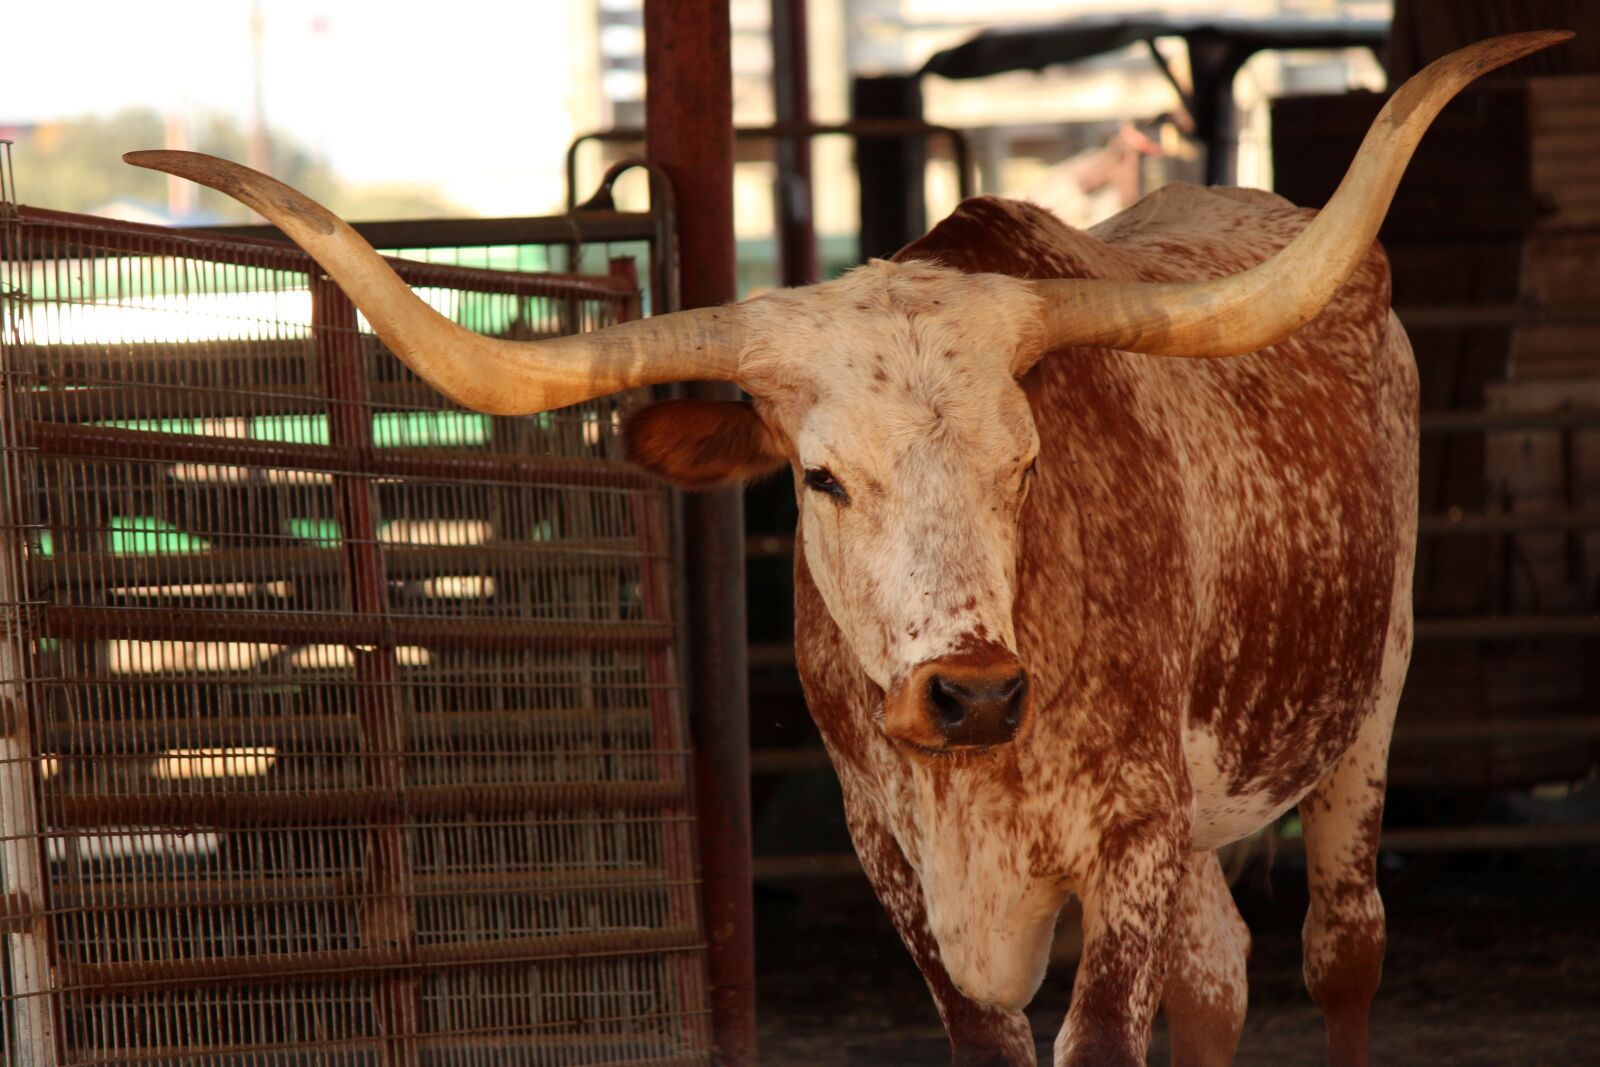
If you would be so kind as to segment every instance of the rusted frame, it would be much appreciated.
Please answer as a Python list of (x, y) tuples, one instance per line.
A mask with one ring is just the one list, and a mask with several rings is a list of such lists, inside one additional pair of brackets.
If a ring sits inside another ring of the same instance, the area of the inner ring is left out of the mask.
[(27, 262), (21, 225), (12, 210), (9, 144), (0, 145), (0, 269), (0, 385), (0, 606), (0, 710), (0, 780), (7, 803), (0, 803), (0, 883), (7, 911), (27, 916), (22, 923), (10, 923), (3, 939), (16, 998), (9, 1023), (0, 1019), (0, 1034), (15, 1041), (17, 1052), (39, 1067), (53, 1067), (65, 1058), (58, 998), (53, 996), (54, 930), (47, 917), (50, 902), (47, 847), (40, 815), (43, 803), (32, 694), (29, 689), (32, 635), (28, 630), (29, 576), (25, 568), (26, 544), (23, 465), (18, 391), (13, 378), (23, 357), (22, 337), (12, 313), (22, 307), (14, 265)]
[[(708, 1061), (701, 1055), (640, 1056), (635, 1048), (644, 1038), (624, 1033), (593, 1038), (537, 1032), (507, 1033), (476, 1030), (418, 1037), (420, 1049), (449, 1051), (452, 1062), (497, 1063), (510, 1051), (519, 1052), (518, 1061), (526, 1058), (526, 1053), (565, 1048), (581, 1050), (583, 1067), (705, 1067)], [(377, 1038), (324, 1038), (315, 1042), (254, 1045), (211, 1045), (151, 1046), (141, 1050), (75, 1061), (73, 1067), (176, 1067), (190, 1063), (203, 1067), (245, 1062), (240, 1058), (254, 1053), (304, 1053), (308, 1048), (351, 1055), (380, 1047)], [(360, 1058), (340, 1058), (335, 1063), (363, 1062)], [(609, 1057), (602, 1060), (592, 1059), (596, 1054)]]
[[(459, 1030), (418, 1037), (421, 1049), (449, 1051), (450, 1057), (446, 1062), (482, 1064), (504, 1063), (508, 1052), (519, 1053), (511, 1062), (526, 1062), (529, 1052), (537, 1054), (558, 1049), (577, 1050), (583, 1067), (706, 1067), (707, 1059), (704, 1055), (640, 1055), (636, 1047), (657, 1035), (622, 1033), (582, 1036), (525, 1029), (521, 1032), (494, 1030)], [(242, 1045), (210, 1044), (156, 1046), (74, 1061), (73, 1067), (176, 1067), (189, 1063), (205, 1067), (250, 1062), (242, 1057), (278, 1053), (304, 1053), (312, 1049), (340, 1054), (333, 1062), (340, 1064), (365, 1062), (358, 1054), (381, 1047), (378, 1039), (366, 1038), (322, 1038), (313, 1043), (296, 1042)], [(620, 1019), (590, 1019), (594, 1022), (626, 1022)], [(653, 1015), (631, 1017), (648, 1021)], [(288, 1063), (306, 1062), (289, 1058)], [(536, 1058), (536, 1064), (550, 1061)]]
[(638, 488), (656, 484), (645, 472), (606, 462), (483, 453), (448, 455), (402, 448), (358, 448), (165, 433), (69, 423), (31, 423), (26, 444), (41, 454), (83, 458), (125, 459), (130, 456), (156, 461), (283, 469), (385, 478), (414, 478), (442, 481), (466, 481), (526, 485)]
[[(170, 228), (112, 220), (20, 205), (16, 215), (21, 224), (66, 230), (78, 236), (67, 242), (39, 241), (31, 251), (35, 258), (85, 258), (109, 254), (141, 256), (181, 255), (213, 262), (305, 273), (308, 258), (273, 227)], [(427, 286), (446, 278), (456, 281), (470, 279), (474, 291), (566, 296), (618, 301), (630, 296), (620, 280), (606, 275), (542, 272), (538, 275), (440, 264), (388, 257), (386, 262), (411, 286)], [(572, 227), (564, 220), (516, 220), (543, 234), (542, 239), (494, 240), (485, 244), (558, 243), (572, 238)], [(416, 246), (461, 246), (474, 226), (497, 220), (462, 220), (432, 223), (446, 239), (420, 243)], [(423, 223), (378, 224), (378, 226), (423, 227)], [(168, 252), (152, 253), (151, 242), (159, 242)], [(357, 231), (373, 231), (373, 225), (356, 224)], [(631, 233), (638, 227), (631, 221), (625, 231)], [(382, 241), (381, 247), (406, 247)]]
[(520, 964), (550, 960), (694, 950), (702, 946), (701, 932), (695, 927), (664, 928), (423, 944), (408, 952), (396, 947), (369, 947), (301, 953), (291, 958), (264, 956), (226, 957), (62, 966), (60, 978), (64, 992), (100, 995), (132, 989), (142, 990), (247, 981), (253, 984), (294, 980), (328, 974), (343, 978), (363, 976), (384, 977), (423, 968)]
[(294, 824), (298, 829), (395, 819), (405, 815), (443, 817), (572, 812), (600, 806), (622, 811), (653, 811), (684, 800), (685, 790), (680, 784), (643, 781), (594, 781), (478, 785), (468, 791), (451, 786), (411, 786), (402, 797), (386, 786), (269, 793), (244, 789), (173, 790), (169, 792), (114, 795), (101, 794), (54, 797), (50, 803), (51, 832), (130, 826), (192, 826), (199, 829), (232, 829)]
[[(612, 734), (627, 730), (641, 734), (650, 732), (652, 708), (573, 708), (470, 712), (418, 713), (406, 711), (406, 730), (409, 737), (432, 740), (481, 737), (486, 739), (561, 731), (575, 722), (603, 720)], [(293, 753), (297, 747), (315, 752), (342, 751), (339, 746), (356, 743), (358, 724), (353, 716), (332, 714), (299, 714), (290, 711), (269, 715), (222, 715), (200, 718), (183, 723), (183, 743), (197, 747), (231, 747), (267, 743)], [(40, 751), (70, 754), (91, 746), (94, 753), (104, 755), (161, 751), (173, 745), (175, 726), (169, 718), (121, 718), (114, 737), (106, 737), (99, 726), (84, 726), (71, 722), (41, 722), (36, 731)]]
[[(404, 449), (372, 449), (365, 399), (349, 400), (330, 388), (326, 396), (307, 391), (279, 398), (285, 410), (302, 411), (322, 404), (329, 410), (335, 437), (331, 447), (291, 446), (292, 457), (275, 443), (136, 432), (138, 439), (123, 438), (115, 427), (86, 427), (46, 421), (39, 439), (25, 442), (23, 455), (127, 459), (132, 452), (161, 463), (169, 454), (173, 460), (280, 469), (307, 469), (300, 462), (311, 461), (313, 468), (335, 476), (328, 488), (338, 502), (343, 533), (340, 549), (309, 550), (347, 565), (353, 578), (347, 589), (357, 597), (347, 617), (326, 620), (318, 636), (330, 643), (376, 646), (381, 651), (403, 642), (481, 648), (515, 648), (574, 644), (571, 625), (436, 616), (396, 618), (361, 600), (361, 573), (377, 577), (367, 588), (383, 592), (393, 553), (405, 570), (408, 560), (422, 567), (425, 549), (407, 555), (410, 546), (381, 545), (375, 535), (362, 535), (357, 505), (346, 485), (365, 482), (370, 519), (372, 481), (381, 477), (420, 477), (432, 480), (611, 488), (628, 494), (630, 501), (653, 494), (658, 502), (664, 491), (654, 481), (629, 471), (618, 474), (615, 464), (590, 465), (580, 460), (554, 465), (517, 456), (485, 454), (457, 457), (467, 462), (436, 465), (437, 456), (406, 454)], [(380, 673), (364, 676), (358, 658), (358, 686), (374, 698), (360, 706), (354, 718), (353, 736), (363, 741), (363, 752), (381, 771), (362, 789), (274, 795), (243, 790), (219, 791), (211, 787), (204, 795), (140, 795), (109, 798), (51, 797), (52, 835), (88, 830), (99, 836), (120, 833), (113, 827), (133, 823), (164, 825), (180, 820), (185, 824), (270, 826), (273, 819), (289, 819), (299, 828), (319, 829), (306, 823), (342, 822), (355, 817), (379, 822), (374, 835), (413, 816), (438, 814), (475, 819), (482, 815), (548, 811), (581, 814), (596, 807), (614, 812), (649, 812), (653, 823), (663, 811), (668, 817), (664, 832), (686, 840), (692, 837), (683, 750), (649, 754), (676, 764), (676, 782), (627, 782), (561, 783), (483, 787), (464, 800), (448, 795), (461, 792), (453, 787), (428, 787), (396, 793), (390, 771), (408, 747), (405, 731), (420, 723), (459, 736), (465, 717), (445, 714), (409, 717), (392, 715), (381, 695), (397, 692), (394, 679)], [(41, 628), (37, 636), (71, 635), (86, 642), (102, 637), (203, 638), (230, 639), (231, 628), (203, 609), (150, 611), (94, 606), (32, 605), (27, 619)], [(641, 649), (652, 663), (670, 663), (672, 627), (666, 623), (579, 623), (578, 646)], [(457, 1043), (453, 1034), (444, 1038), (415, 1035), (414, 1017), (408, 1038), (403, 1013), (410, 1009), (403, 988), (390, 1033), (364, 1047), (385, 1049), (390, 1062), (407, 1062), (417, 1048)], [(531, 958), (519, 943), (501, 942), (517, 958), (499, 961), (513, 963), (553, 955), (616, 955), (659, 950), (647, 948), (618, 948), (599, 943), (567, 953), (551, 938), (529, 939), (541, 953)], [(0, 927), (14, 930), (19, 922), (42, 922), (66, 909), (40, 911), (36, 901), (0, 897)], [(162, 255), (141, 239), (95, 252), (70, 242), (58, 242), (55, 254), (82, 257), (98, 254)], [(380, 403), (424, 400), (412, 383), (368, 383)], [(624, 231), (636, 224), (624, 218), (613, 228), (603, 219), (584, 234), (616, 230), (612, 239), (660, 238), (655, 219), (644, 215), (649, 224), (644, 234)], [(617, 554), (611, 546), (554, 544), (525, 546), (540, 554)], [(655, 707), (668, 707), (656, 693), (676, 690), (669, 675), (653, 669), (645, 697)], [(181, 576), (203, 581), (212, 576), (209, 557), (183, 557)], [(440, 267), (398, 265), (397, 269), (414, 284), (431, 285)], [(297, 644), (307, 643), (307, 616), (290, 616), (280, 631)], [(274, 632), (274, 625), (261, 614), (243, 619), (243, 632), (256, 637)], [(101, 396), (95, 400), (109, 402), (105, 408), (76, 410), (68, 417), (116, 417), (115, 397)], [(679, 862), (687, 861), (687, 878), (665, 883), (674, 894), (694, 886), (692, 857), (679, 850)], [(363, 338), (355, 336), (352, 321), (334, 328), (353, 342), (343, 358), (357, 360)], [(216, 254), (220, 245), (213, 243), (174, 254), (231, 262)], [(615, 302), (618, 293), (635, 292), (625, 277), (596, 297)], [(38, 577), (70, 575), (70, 567), (52, 567), (56, 560), (39, 561)], [(403, 950), (399, 962), (379, 969), (414, 975), (418, 963), (409, 963)], [(341, 409), (354, 425), (348, 427), (356, 443), (339, 439), (337, 427)], [(580, 714), (575, 711), (515, 712), (524, 726), (530, 717)], [(136, 1062), (150, 1058), (132, 1050), (111, 1056), (107, 1062)], [(205, 448), (217, 444), (235, 449), (224, 456), (205, 457)], [(352, 737), (352, 727), (324, 722), (327, 732)], [(124, 685), (159, 684), (163, 679), (122, 678), (115, 681)], [(263, 246), (264, 250), (247, 258), (250, 265), (259, 267), (273, 246)], [(421, 961), (444, 950), (424, 947), (409, 958)], [(704, 1063), (702, 1056), (688, 1056), (650, 1062)], [(645, 566), (662, 568), (671, 557), (663, 550)], [(236, 450), (240, 446), (269, 445), (272, 455)], [(386, 894), (369, 885), (363, 901), (381, 901)], [(76, 801), (102, 799), (113, 802), (97, 811)], [(319, 314), (314, 337), (320, 345), (328, 325)], [(268, 269), (305, 270), (303, 262), (288, 262)], [(146, 237), (170, 240), (168, 231), (150, 229)], [(380, 736), (384, 722), (396, 724), (395, 736)], [(225, 549), (219, 562), (243, 563), (243, 557), (226, 555)], [(682, 951), (704, 947), (697, 935)], [(266, 802), (279, 798), (296, 802), (274, 807)], [(172, 1052), (186, 1056), (200, 1050), (186, 1047)], [(82, 552), (73, 553), (73, 563), (87, 563)], [(135, 383), (117, 388), (149, 391)], [(101, 553), (90, 558), (103, 562), (114, 559)], [(687, 1009), (677, 1015), (699, 1016), (704, 1013)], [(458, 279), (461, 272), (450, 267), (449, 278)], [(403, 986), (403, 977), (382, 981)], [(73, 684), (83, 684), (86, 676), (74, 676)], [(412, 889), (429, 890), (412, 879)], [(142, 447), (154, 444), (157, 456)], [(537, 1046), (545, 1036), (531, 1036)], [(373, 947), (389, 952), (388, 943)], [(69, 985), (59, 992), (76, 993)], [(461, 959), (462, 966), (479, 960)], [(513, 713), (498, 713), (503, 721)], [(215, 415), (214, 405), (203, 412)]]
[[(363, 947), (397, 954), (414, 964), (418, 947), (407, 835), (409, 798), (405, 777), (405, 725), (398, 692), (400, 674), (396, 655), (397, 639), (387, 622), (387, 588), (377, 535), (374, 488), (369, 474), (346, 474), (336, 480), (335, 516), (341, 530), (351, 608), (358, 619), (376, 624), (383, 636), (379, 642), (354, 644), (356, 706), (363, 781), (386, 801), (374, 825), (367, 826), (364, 877), (370, 895), (358, 906)], [(374, 450), (367, 391), (368, 375), (358, 333), (356, 308), (332, 280), (312, 272), (312, 318), (316, 352), (328, 401), (330, 445), (365, 457)], [(385, 972), (374, 990), (376, 1024), (385, 1041), (383, 1055), (386, 1067), (417, 1067), (422, 993), (415, 967)]]
[[(328, 547), (229, 548), (185, 555), (116, 555), (80, 556), (69, 566), (49, 557), (29, 559), (28, 569), (35, 593), (90, 583), (112, 587), (130, 587), (184, 583), (259, 583), (294, 577), (323, 577), (338, 573), (344, 565), (339, 553)], [(631, 542), (622, 540), (580, 541), (566, 540), (512, 544), (497, 542), (469, 546), (386, 543), (383, 552), (387, 575), (392, 579), (433, 577), (456, 569), (463, 573), (492, 572), (493, 568), (578, 559), (638, 559)]]
[[(756, 1062), (754, 919), (751, 859), (748, 680), (742, 498), (737, 489), (695, 493), (682, 498), (690, 736), (695, 753), (695, 805), (713, 1029), (719, 1062), (740, 1067)], [(737, 298), (732, 192), (734, 144), (731, 87), (730, 18), (726, 0), (644, 0), (647, 156), (675, 204), (677, 257), (684, 308), (720, 305)], [(688, 397), (707, 400), (738, 399), (738, 388), (728, 383), (692, 383), (685, 388)]]
[[(607, 209), (592, 209), (577, 215), (557, 218), (545, 217), (424, 220), (350, 223), (353, 229), (377, 249), (402, 249), (502, 247), (524, 245), (558, 245), (569, 242), (598, 243), (657, 240), (659, 236), (656, 213), (619, 212)], [(176, 232), (202, 237), (219, 236), (283, 243), (289, 240), (271, 224), (180, 228)], [(576, 275), (586, 279), (594, 275)]]
[[(272, 1054), (305, 1049), (304, 1043), (284, 1043), (280, 1045), (207, 1045), (155, 1046), (144, 1053), (132, 1053), (81, 1059), (73, 1067), (132, 1067), (141, 1063), (155, 1067), (180, 1067), (184, 1064), (212, 1067), (219, 1062), (233, 1062), (258, 1048)], [(511, 1048), (523, 1053), (561, 1046), (579, 1046), (572, 1038), (548, 1033), (526, 1033), (520, 1036), (474, 1031), (463, 1037), (457, 1033), (417, 1038), (419, 1047), (429, 1049), (447, 1049), (459, 1063), (462, 1056), (476, 1056), (467, 1062), (492, 1062)], [(639, 1040), (618, 1034), (609, 1041), (588, 1041), (581, 1046), (589, 1055), (602, 1048), (622, 1059), (583, 1060), (584, 1067), (706, 1067), (705, 1056), (640, 1056), (629, 1048)], [(314, 1048), (356, 1054), (379, 1045), (375, 1038), (322, 1038)]]
[[(344, 903), (363, 895), (362, 879), (358, 873), (336, 876), (269, 877), (251, 880), (230, 879), (214, 882), (144, 880), (136, 884), (99, 885), (90, 894), (57, 894), (55, 904), (58, 911), (91, 908), (97, 912), (118, 912), (180, 908), (214, 908), (276, 902), (291, 893), (298, 903)], [(492, 872), (453, 872), (447, 875), (412, 876), (416, 899), (498, 895), (538, 895), (579, 891), (592, 894), (630, 893), (642, 888), (667, 891), (684, 886), (692, 889), (697, 882), (678, 883), (667, 878), (665, 868), (619, 869), (598, 868), (591, 870)], [(37, 917), (26, 900), (0, 897), (0, 929), (22, 926)]]
[(385, 616), (357, 613), (340, 616), (293, 612), (78, 606), (39, 604), (32, 609), (36, 636), (83, 640), (99, 639), (232, 641), (290, 645), (335, 644), (362, 646), (425, 644), (438, 647), (517, 650), (542, 647), (641, 648), (667, 643), (673, 638), (670, 625), (656, 622), (575, 622), (433, 615)]
[[(678, 888), (669, 891), (668, 912), (673, 924), (698, 926), (701, 920), (697, 890), (703, 884), (697, 879), (693, 811), (686, 772), (690, 762), (675, 753), (687, 752), (679, 690), (670, 684), (676, 676), (673, 645), (669, 643), (647, 653), (646, 666), (648, 683), (652, 748), (657, 754), (657, 772), (663, 781), (683, 783), (684, 791), (680, 802), (666, 810), (683, 817), (663, 828), (666, 875)], [(630, 507), (644, 557), (641, 581), (646, 618), (669, 618), (677, 616), (670, 580), (674, 560), (665, 553), (670, 516), (665, 497), (652, 494), (634, 494)], [(706, 997), (705, 972), (696, 959), (679, 957), (676, 968), (679, 989), (691, 996)], [(709, 1045), (709, 1032), (697, 1037)]]

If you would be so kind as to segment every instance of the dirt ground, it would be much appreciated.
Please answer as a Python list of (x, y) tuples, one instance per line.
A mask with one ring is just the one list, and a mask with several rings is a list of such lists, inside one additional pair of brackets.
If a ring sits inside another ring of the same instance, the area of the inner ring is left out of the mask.
[[(1374, 1063), (1388, 1067), (1578, 1067), (1600, 1064), (1600, 852), (1390, 858), (1382, 880), (1391, 933), (1384, 980), (1372, 1016)], [(767, 1067), (948, 1064), (948, 1047), (927, 990), (863, 880), (835, 880), (757, 887), (761, 1063)], [(1300, 981), (1299, 931), (1306, 903), (1302, 873), (1281, 857), (1270, 873), (1248, 873), (1235, 891), (1254, 936), (1249, 1013), (1236, 1067), (1291, 1067), (1324, 1063), (1322, 1022)], [(1071, 967), (1052, 969), (1029, 1011), (1044, 1064), (1071, 995)], [(1165, 1033), (1159, 1020), (1148, 1063), (1168, 1064)]]

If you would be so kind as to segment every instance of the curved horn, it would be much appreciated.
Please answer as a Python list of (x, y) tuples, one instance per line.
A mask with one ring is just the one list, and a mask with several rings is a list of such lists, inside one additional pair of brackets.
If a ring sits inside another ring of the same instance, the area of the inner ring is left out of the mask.
[(638, 386), (688, 380), (735, 380), (741, 334), (737, 308), (696, 309), (615, 325), (593, 333), (533, 342), (514, 342), (485, 337), (452, 322), (422, 301), (356, 231), (318, 204), (288, 186), (249, 168), (199, 153), (172, 151), (137, 151), (123, 157), (130, 164), (174, 174), (221, 191), (266, 217), (314, 258), (361, 310), (385, 344), (429, 384), (462, 406), (493, 414), (524, 414), (545, 411)]
[(1461, 89), (1485, 72), (1575, 36), (1568, 31), (1537, 31), (1490, 38), (1440, 58), (1407, 81), (1388, 101), (1371, 127), (1345, 177), (1324, 208), (1296, 238), (1272, 258), (1236, 275), (1195, 283), (1139, 283), (1062, 279), (1032, 283), (1045, 302), (1046, 350), (1070, 346), (1097, 346), (1164, 356), (1214, 357), (1244, 354), (1278, 343), (1316, 316), (1343, 285), (1372, 244), (1414, 148), (1440, 109)]

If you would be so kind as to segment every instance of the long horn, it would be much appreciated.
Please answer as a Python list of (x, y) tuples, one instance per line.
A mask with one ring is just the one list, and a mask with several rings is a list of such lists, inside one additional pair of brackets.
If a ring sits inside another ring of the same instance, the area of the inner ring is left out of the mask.
[(223, 192), (259, 212), (305, 250), (341, 286), (390, 349), (433, 387), (462, 406), (493, 414), (525, 414), (549, 410), (642, 385), (689, 380), (735, 380), (740, 343), (739, 314), (736, 307), (698, 309), (619, 324), (592, 333), (533, 342), (515, 342), (483, 337), (451, 321), (421, 301), (364, 239), (333, 214), (289, 186), (243, 166), (198, 153), (175, 151), (136, 151), (123, 156), (127, 163), (177, 175)]
[(1274, 257), (1237, 275), (1196, 283), (1137, 283), (1066, 279), (1035, 282), (1035, 290), (1044, 298), (1047, 347), (1096, 346), (1165, 356), (1214, 357), (1247, 354), (1283, 340), (1317, 315), (1336, 294), (1370, 248), (1417, 142), (1444, 105), (1460, 90), (1482, 74), (1575, 36), (1569, 31), (1535, 31), (1492, 38), (1458, 50), (1434, 62), (1406, 82), (1382, 108), (1339, 187), (1316, 218)]

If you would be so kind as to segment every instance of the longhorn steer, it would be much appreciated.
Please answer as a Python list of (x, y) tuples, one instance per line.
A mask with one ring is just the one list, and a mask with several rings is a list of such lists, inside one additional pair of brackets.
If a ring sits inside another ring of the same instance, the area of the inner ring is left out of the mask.
[(980, 197), (888, 262), (873, 262), (833, 282), (536, 345), (478, 339), (432, 313), (343, 223), (288, 188), (232, 164), (181, 153), (134, 153), (129, 160), (191, 177), (239, 197), (303, 245), (342, 284), (393, 350), (445, 393), (470, 407), (501, 413), (539, 411), (639, 384), (693, 378), (738, 380), (755, 404), (669, 402), (646, 409), (629, 426), (631, 455), (683, 484), (715, 484), (793, 466), (801, 511), (796, 547), (796, 647), (807, 698), (842, 782), (851, 831), (866, 872), (929, 983), (959, 1062), (1033, 1063), (1033, 1040), (1022, 1010), (1040, 983), (1054, 920), (1069, 892), (1082, 897), (1085, 944), (1070, 1009), (1055, 1046), (1056, 1064), (1142, 1064), (1157, 1004), (1167, 1011), (1178, 1064), (1228, 1063), (1244, 1020), (1248, 940), (1213, 851), (1301, 805), (1313, 898), (1304, 929), (1306, 984), (1325, 1015), (1332, 1061), (1362, 1065), (1386, 936), (1374, 870), (1391, 724), (1411, 649), (1410, 593), (1416, 506), (1416, 378), (1408, 343), (1390, 310), (1388, 265), (1372, 239), (1413, 146), (1442, 103), (1477, 74), (1568, 36), (1547, 32), (1492, 39), (1443, 59), (1402, 88), (1383, 111), (1337, 194), (1318, 216), (1258, 191), (1169, 187), (1086, 233), (1026, 204)]

